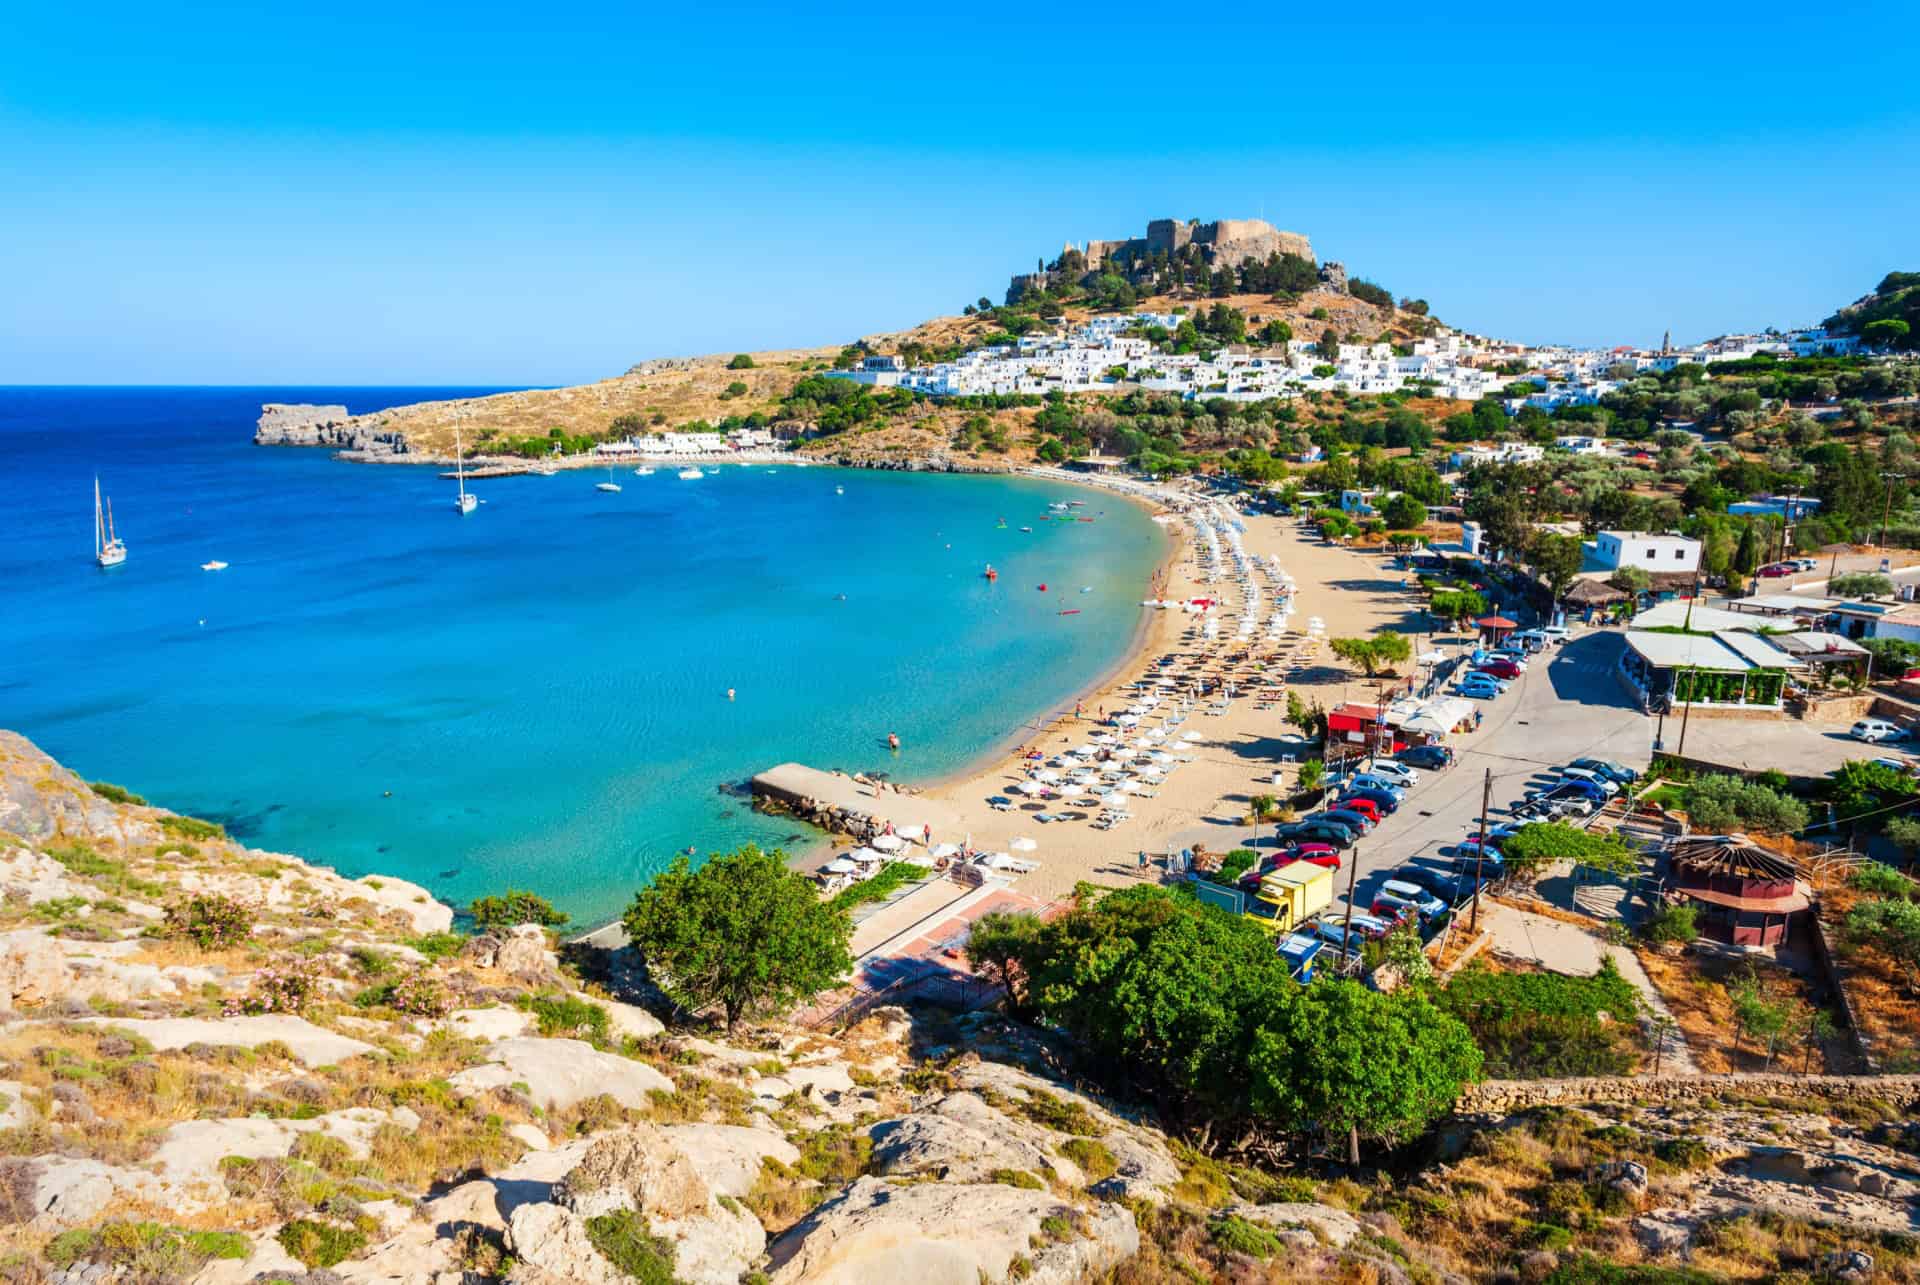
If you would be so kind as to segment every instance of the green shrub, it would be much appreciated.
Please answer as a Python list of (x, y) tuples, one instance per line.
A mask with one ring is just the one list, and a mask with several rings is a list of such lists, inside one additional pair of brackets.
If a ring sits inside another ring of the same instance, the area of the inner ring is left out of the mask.
[(540, 1036), (551, 1038), (581, 1038), (598, 1045), (606, 1041), (609, 1028), (609, 1017), (606, 1008), (570, 994), (557, 996), (532, 996), (522, 999), (522, 1006), (535, 1015)]
[(458, 933), (448, 932), (426, 934), (410, 939), (407, 944), (431, 961), (437, 961), (457, 955), (463, 948), (467, 939)]
[(1255, 865), (1258, 860), (1258, 853), (1251, 849), (1239, 848), (1230, 851), (1223, 857), (1218, 872), (1212, 877), (1214, 882), (1230, 887), (1236, 886), (1240, 876)]
[(749, 354), (742, 353), (734, 355), (728, 364), (727, 369), (732, 370), (743, 370), (754, 369), (756, 365), (754, 358)]
[(424, 967), (402, 977), (393, 986), (389, 1004), (398, 1011), (420, 1017), (437, 1018), (446, 1016), (454, 1007), (453, 997), (444, 982)]
[(1746, 832), (1778, 834), (1792, 833), (1805, 828), (1810, 820), (1804, 803), (1764, 785), (1727, 774), (1702, 775), (1687, 788), (1684, 806), (1693, 829), (1711, 833)]
[(1658, 943), (1690, 943), (1697, 935), (1697, 909), (1691, 901), (1665, 904), (1646, 919), (1642, 929), (1649, 940)]
[(594, 1247), (619, 1271), (644, 1285), (675, 1285), (673, 1244), (650, 1234), (644, 1217), (631, 1210), (620, 1210), (586, 1220), (587, 1234)]
[(1080, 1103), (1060, 1098), (1043, 1090), (1031, 1089), (1024, 1100), (1017, 1104), (1017, 1109), (1029, 1119), (1055, 1131), (1086, 1136), (1098, 1134), (1101, 1130), (1097, 1119)]
[(509, 928), (528, 923), (549, 927), (558, 927), (569, 922), (570, 916), (554, 907), (544, 898), (531, 892), (509, 889), (505, 894), (480, 898), (473, 902), (469, 912), (481, 928)]
[(1879, 895), (1911, 900), (1915, 891), (1915, 884), (1906, 876), (1881, 862), (1869, 860), (1864, 862), (1849, 874), (1848, 883), (1854, 889)]
[(150, 1221), (135, 1222), (114, 1220), (91, 1229), (73, 1229), (52, 1238), (42, 1249), (44, 1259), (59, 1270), (83, 1263), (95, 1263), (119, 1269), (125, 1278), (144, 1280), (183, 1279), (193, 1275), (210, 1259), (245, 1259), (251, 1252), (251, 1242), (243, 1234), (215, 1231), (189, 1231)]
[[(1531, 1078), (1577, 1075), (1620, 1075), (1632, 1068), (1638, 1036), (1634, 1021), (1639, 1009), (1639, 994), (1608, 960), (1590, 977), (1570, 977), (1549, 973), (1497, 973), (1477, 964), (1464, 969), (1435, 996), (1436, 1002), (1466, 1025), (1483, 1052), (1484, 1074), (1491, 1078)], [(1602, 1012), (1613, 1020), (1602, 1022)]]
[(165, 931), (170, 936), (190, 939), (202, 949), (224, 948), (238, 944), (250, 937), (254, 924), (254, 909), (238, 900), (216, 893), (199, 893), (169, 907), (164, 922)]
[(221, 825), (191, 817), (170, 814), (159, 817), (159, 824), (164, 831), (177, 837), (195, 841), (203, 841), (226, 838), (226, 832)]
[(1059, 1151), (1079, 1168), (1090, 1182), (1097, 1182), (1113, 1175), (1118, 1170), (1118, 1162), (1107, 1147), (1097, 1140), (1083, 1137), (1073, 1137), (1060, 1144)]
[(287, 1252), (311, 1269), (329, 1268), (361, 1252), (366, 1246), (366, 1234), (357, 1229), (308, 1218), (296, 1218), (286, 1223), (275, 1237)]
[(146, 799), (120, 786), (105, 782), (92, 782), (89, 787), (94, 794), (115, 803), (143, 806), (147, 803)]
[(1031, 1190), (1043, 1190), (1046, 1184), (1036, 1175), (1028, 1171), (1005, 1168), (998, 1168), (989, 1173), (988, 1180), (993, 1183)]
[(1273, 1258), (1280, 1251), (1281, 1242), (1274, 1232), (1238, 1216), (1229, 1214), (1213, 1220), (1208, 1226), (1208, 1235), (1215, 1245), (1228, 1252), (1242, 1254), (1259, 1259)]

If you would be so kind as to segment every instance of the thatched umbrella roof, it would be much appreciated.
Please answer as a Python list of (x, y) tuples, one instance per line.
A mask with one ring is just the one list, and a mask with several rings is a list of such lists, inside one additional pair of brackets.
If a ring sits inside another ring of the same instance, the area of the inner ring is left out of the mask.
[(1512, 629), (1518, 627), (1518, 622), (1512, 619), (1497, 615), (1490, 615), (1473, 622), (1480, 628), (1484, 630), (1495, 629)]
[(1799, 863), (1786, 855), (1759, 846), (1742, 833), (1718, 836), (1696, 835), (1676, 840), (1669, 850), (1670, 861), (1677, 866), (1686, 866), (1706, 874), (1741, 878), (1775, 880), (1801, 878)]
[(1628, 594), (1600, 579), (1582, 579), (1575, 582), (1561, 598), (1564, 602), (1580, 606), (1603, 606), (1627, 600)]

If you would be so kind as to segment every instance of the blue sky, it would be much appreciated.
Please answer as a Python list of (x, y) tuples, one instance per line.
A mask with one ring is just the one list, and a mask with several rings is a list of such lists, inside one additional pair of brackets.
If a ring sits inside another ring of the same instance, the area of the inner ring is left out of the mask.
[(1920, 269), (1920, 107), (1910, 82), (1920, 36), (1898, 4), (1679, 6), (1260, 6), (1194, 12), (1157, 6), (648, 7), (631, 5), (102, 3), (0, 6), (0, 383), (571, 382), (605, 376), (647, 356), (837, 342), (957, 309), (1069, 240), (1133, 234), (1152, 217), (1265, 216), (1311, 236), (1319, 252), (1468, 328), (1536, 341), (1647, 342), (1818, 319), (1895, 268)]

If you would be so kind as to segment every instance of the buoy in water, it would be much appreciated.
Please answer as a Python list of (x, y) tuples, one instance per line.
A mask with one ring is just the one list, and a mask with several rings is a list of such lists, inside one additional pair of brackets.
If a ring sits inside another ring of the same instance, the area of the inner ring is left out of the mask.
[(1039, 592), (1045, 592), (1049, 589), (1046, 583), (1042, 583), (1037, 586)]
[(726, 697), (729, 701), (733, 701), (735, 698), (735, 689), (730, 687), (726, 692)]

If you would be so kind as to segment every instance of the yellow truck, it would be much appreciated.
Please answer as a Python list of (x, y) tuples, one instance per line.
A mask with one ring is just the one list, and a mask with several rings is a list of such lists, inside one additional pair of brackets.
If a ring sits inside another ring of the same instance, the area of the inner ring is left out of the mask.
[(1264, 930), (1275, 934), (1290, 932), (1332, 903), (1335, 871), (1326, 867), (1303, 861), (1298, 861), (1273, 871), (1262, 878), (1257, 893), (1246, 900), (1244, 913), (1256, 919)]

